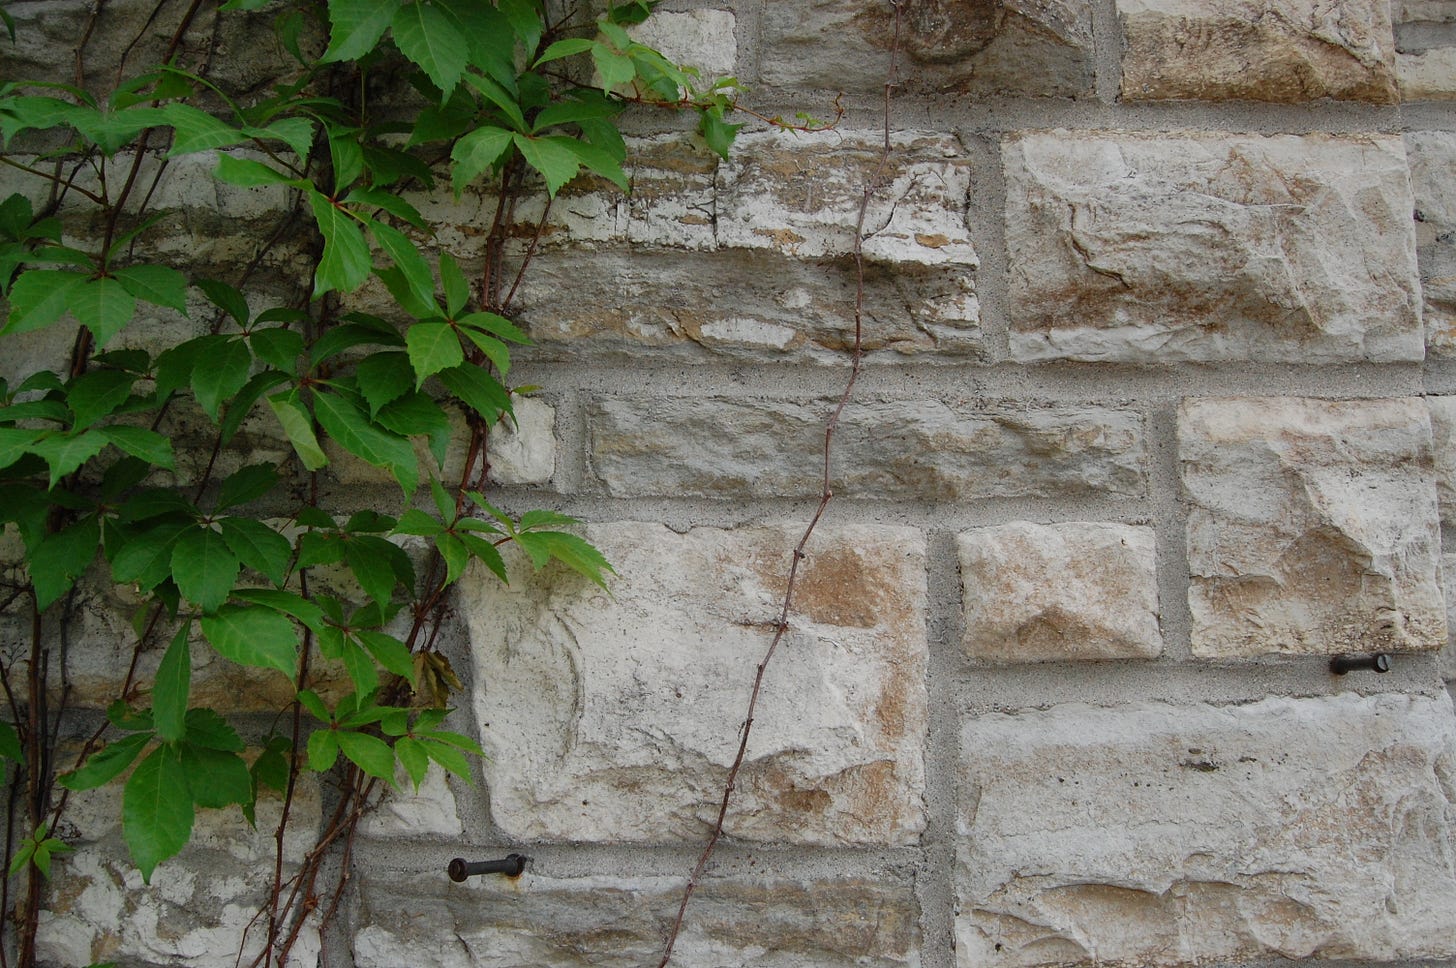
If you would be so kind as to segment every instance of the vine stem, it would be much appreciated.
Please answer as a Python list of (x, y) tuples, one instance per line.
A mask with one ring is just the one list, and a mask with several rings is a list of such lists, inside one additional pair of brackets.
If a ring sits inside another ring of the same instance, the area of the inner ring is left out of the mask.
[(889, 0), (894, 12), (894, 30), (889, 71), (884, 87), (883, 102), (884, 142), (877, 166), (864, 188), (857, 215), (852, 252), (856, 273), (856, 292), (854, 310), (854, 339), (849, 373), (836, 405), (825, 423), (821, 495), (816, 510), (793, 550), (786, 587), (774, 634), (765, 653), (757, 666), (736, 755), (727, 775), (714, 826), (684, 889), (677, 913), (667, 936), (659, 968), (665, 968), (669, 964), (686, 915), (688, 905), (724, 832), (724, 826), (738, 777), (746, 758), (754, 717), (768, 666), (789, 628), (789, 615), (793, 607), (801, 564), (806, 558), (805, 549), (833, 497), (831, 482), (834, 434), (844, 411), (850, 402), (863, 363), (864, 227), (870, 203), (882, 184), (891, 156), (890, 127), (890, 101), (896, 81), (903, 0)]

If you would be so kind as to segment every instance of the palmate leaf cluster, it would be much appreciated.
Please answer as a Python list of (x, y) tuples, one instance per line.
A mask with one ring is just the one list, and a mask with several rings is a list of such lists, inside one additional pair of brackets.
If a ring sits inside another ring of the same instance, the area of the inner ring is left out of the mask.
[[(277, 14), (278, 36), (299, 62), (294, 76), (245, 103), (176, 64), (158, 64), (107, 93), (5, 77), (0, 85), (0, 139), (37, 179), (37, 191), (0, 200), (0, 345), (24, 346), (27, 335), (58, 326), (80, 327), (73, 360), (0, 382), (0, 519), (24, 547), (23, 582), (37, 613), (52, 614), (81, 583), (106, 578), (143, 599), (133, 622), (138, 644), (167, 641), (155, 677), (117, 698), (103, 739), (59, 783), (79, 791), (124, 778), (123, 827), (133, 858), (145, 877), (188, 842), (197, 809), (239, 805), (250, 822), (260, 789), (286, 787), (292, 769), (330, 770), (341, 757), (367, 776), (393, 784), (397, 765), (418, 785), (431, 762), (467, 779), (475, 742), (441, 727), (443, 696), (454, 676), (439, 657), (421, 653), (420, 616), (473, 560), (507, 581), (502, 545), (515, 544), (537, 568), (554, 560), (600, 584), (611, 567), (553, 511), (506, 514), (475, 487), (442, 481), (452, 435), (462, 423), (478, 433), (512, 418), (511, 353), (528, 335), (468, 280), (475, 272), (432, 244), (433, 227), (409, 199), (412, 192), (523, 187), (553, 196), (584, 172), (627, 190), (626, 146), (616, 120), (630, 101), (697, 110), (706, 144), (721, 154), (732, 140), (731, 82), (698, 91), (695, 77), (628, 35), (652, 4), (616, 5), (588, 24), (549, 24), (538, 0), (330, 0)], [(154, 219), (126, 188), (126, 168), (147, 148), (174, 157), (212, 151), (214, 178), (228, 185), (286, 188), (318, 233), (310, 293), (295, 304), (255, 307), (244, 279), (199, 278), (145, 256)], [(201, 642), (230, 662), (289, 679), (312, 724), (303, 750), (279, 735), (246, 741), (218, 711), (192, 705), (192, 652)], [(297, 484), (331, 465), (331, 446), (386, 472), (398, 487), (399, 511), (334, 514)], [(327, 77), (405, 64), (417, 105), (407, 121), (385, 120), (328, 94)], [(192, 316), (206, 333), (167, 345), (133, 331), (142, 309)], [(64, 846), (43, 822), (11, 860), (14, 871), (32, 863), (44, 872)], [(292, 447), (283, 463), (252, 460), (242, 430), (261, 421)], [(0, 758), (25, 763), (27, 744), (43, 742), (16, 708), (14, 723), (0, 719)], [(389, 313), (340, 312), (338, 300), (376, 278), (394, 301)], [(319, 666), (341, 670), (352, 689), (330, 697), (301, 676), (306, 651)], [(178, 413), (206, 418), (203, 438), (172, 435)], [(435, 553), (440, 566), (419, 574), (409, 543)], [(306, 50), (308, 17), (319, 17), (326, 48)], [(230, 0), (224, 16), (252, 16), (263, 0)], [(217, 455), (234, 455), (230, 473), (209, 477)], [(311, 570), (343, 577), (306, 590)], [(426, 701), (410, 705), (398, 682), (413, 684)]]

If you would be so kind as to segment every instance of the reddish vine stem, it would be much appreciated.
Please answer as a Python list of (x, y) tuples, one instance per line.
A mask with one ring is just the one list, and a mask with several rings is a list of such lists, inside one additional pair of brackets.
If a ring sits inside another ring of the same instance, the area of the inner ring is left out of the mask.
[(856, 295), (854, 309), (854, 338), (849, 375), (835, 407), (826, 422), (824, 435), (822, 489), (816, 510), (793, 550), (784, 596), (773, 636), (765, 653), (757, 666), (736, 755), (727, 775), (714, 826), (684, 889), (677, 913), (666, 939), (664, 952), (657, 968), (667, 968), (685, 919), (688, 905), (723, 834), (725, 822), (740, 771), (745, 761), (756, 709), (768, 666), (789, 628), (789, 617), (795, 597), (800, 567), (806, 556), (805, 549), (833, 496), (831, 485), (833, 437), (843, 413), (850, 401), (862, 367), (863, 349), (864, 260), (863, 255), (864, 227), (870, 202), (881, 186), (890, 161), (890, 101), (896, 78), (903, 0), (889, 0), (894, 11), (894, 36), (891, 49), (891, 62), (883, 94), (884, 142), (877, 167), (865, 185), (858, 212), (854, 235), (852, 255), (856, 271)]

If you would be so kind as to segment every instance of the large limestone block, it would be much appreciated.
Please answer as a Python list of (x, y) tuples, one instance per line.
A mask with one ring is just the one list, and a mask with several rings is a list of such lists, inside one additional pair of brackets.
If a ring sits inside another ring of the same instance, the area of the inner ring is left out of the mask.
[(1301, 102), (1326, 98), (1390, 103), (1396, 100), (1395, 43), (1388, 0), (1132, 0), (1116, 0), (1126, 39), (1121, 92), (1124, 99), (1181, 99)]
[[(1092, 5), (1080, 0), (923, 0), (904, 6), (897, 81), (901, 90), (987, 95), (1001, 93), (1057, 97), (1077, 97), (1091, 93), (1093, 41)], [(861, 94), (879, 94), (888, 80), (894, 27), (890, 4), (868, 4), (854, 0), (813, 0), (809, 2), (768, 4), (764, 8), (760, 75), (767, 84), (800, 88), (810, 87)]]
[[(604, 876), (550, 876), (529, 870), (516, 881), (477, 879), (453, 886), (439, 873), (384, 877), (363, 873), (361, 929), (354, 935), (353, 952), (355, 968), (513, 968), (531, 964), (559, 968), (634, 968), (657, 963), (681, 895), (682, 877)], [(675, 964), (769, 968), (913, 968), (920, 964), (919, 912), (912, 884), (877, 873), (872, 877), (713, 875), (696, 891), (674, 953)]]
[(1456, 99), (1456, 47), (1440, 47), (1411, 53), (1402, 52), (1397, 55), (1397, 65), (1400, 95), (1403, 101), (1447, 101)]
[[(488, 758), (483, 765), (495, 820), (511, 838), (614, 843), (695, 841), (705, 835), (715, 815), (754, 677), (774, 628), (798, 526), (692, 530), (680, 535), (654, 523), (591, 525), (586, 535), (618, 569), (609, 594), (559, 570), (514, 579), (509, 587), (475, 571), (464, 580), (461, 593), (474, 659), (474, 704)], [(920, 532), (901, 528), (859, 526), (819, 531), (807, 550), (789, 630), (769, 668), (726, 831), (744, 839), (821, 845), (914, 843), (924, 825), (922, 748), (926, 733), (925, 546)]]
[(1184, 965), (1306, 958), (1393, 960), (1456, 956), (1456, 784), (1456, 722), (1449, 697), (1345, 694), (1327, 698), (1271, 699), (1244, 706), (1146, 704), (1110, 709), (1073, 705), (972, 719), (962, 732), (959, 808), (957, 951), (962, 968), (1057, 965)]
[[(1147, 455), (1141, 418), (1134, 412), (1092, 405), (1038, 405), (1002, 400), (961, 401), (915, 400), (891, 402), (856, 401), (844, 411), (836, 435), (831, 487), (840, 498), (952, 501), (992, 497), (1139, 496), (1144, 493)], [(678, 399), (601, 398), (587, 408), (591, 472), (613, 496), (687, 495), (724, 498), (815, 496), (822, 486), (821, 470), (807, 456), (822, 452), (824, 424), (834, 402), (696, 397)]]
[(1160, 363), (1178, 360), (1250, 360), (1299, 363), (1416, 360), (1423, 358), (1410, 186), (1405, 153), (1399, 137), (1380, 135), (1234, 135), (1209, 133), (1149, 134), (1060, 131), (1014, 135), (1002, 148), (1008, 198), (1006, 225), (1010, 262), (1011, 351), (1016, 360), (1073, 359)]
[(1341, 401), (1287, 398), (1189, 399), (1178, 410), (1178, 436), (1183, 487), (1189, 507), (1187, 530), (1193, 653), (1204, 657), (1437, 650), (1445, 643), (1446, 631), (1439, 573), (1440, 540), (1429, 417), (1420, 399)]
[(1410, 162), (1410, 174), (1414, 195), (1417, 251), (1424, 304), (1424, 320), (1427, 345), (1432, 354), (1447, 357), (1456, 356), (1456, 177), (1456, 132), (1416, 132), (1406, 135), (1406, 146)]
[(1426, 400), (1432, 426), (1435, 480), (1441, 523), (1447, 527), (1456, 527), (1456, 396), (1429, 396)]
[(1017, 522), (1001, 526), (975, 529), (957, 536), (965, 627), (963, 645), (969, 656), (1001, 662), (1022, 662), (1142, 658), (1156, 657), (1164, 650), (1159, 624), (1155, 538), (1151, 528), (1112, 523), (1076, 522), (1047, 525)]
[[(70, 795), (61, 833), (77, 849), (54, 860), (45, 906), (40, 915), (38, 950), (41, 963), (77, 966), (103, 962), (168, 965), (232, 964), (240, 951), (245, 965), (261, 948), (265, 928), (255, 918), (270, 889), (276, 846), (274, 836), (281, 814), (281, 801), (265, 793), (256, 806), (257, 829), (250, 827), (237, 807), (197, 811), (191, 841), (180, 854), (156, 867), (149, 887), (131, 862), (122, 835), (122, 783), (120, 779), (98, 789)], [(319, 786), (311, 776), (303, 775), (296, 786), (285, 842), (285, 877), (291, 875), (297, 858), (313, 845), (322, 818)], [(316, 964), (320, 946), (316, 927), (305, 925), (289, 960), (290, 968)]]

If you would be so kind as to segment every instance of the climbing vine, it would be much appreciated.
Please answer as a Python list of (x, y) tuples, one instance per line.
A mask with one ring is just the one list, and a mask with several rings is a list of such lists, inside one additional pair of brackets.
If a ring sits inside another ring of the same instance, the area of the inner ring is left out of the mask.
[[(13, 379), (0, 382), (0, 521), (20, 553), (0, 592), (3, 613), (27, 634), (0, 653), (0, 749), (10, 793), (0, 964), (34, 965), (38, 915), (53, 866), (69, 849), (60, 832), (72, 793), (120, 783), (123, 838), (145, 881), (189, 842), (198, 810), (238, 810), (239, 822), (255, 823), (261, 795), (281, 799), (271, 886), (247, 954), (255, 965), (284, 964), (310, 917), (326, 923), (339, 908), (356, 822), (401, 771), (416, 787), (433, 767), (469, 780), (474, 741), (443, 726), (452, 692), (461, 686), (436, 644), (448, 591), (472, 562), (506, 581), (502, 546), (514, 543), (537, 569), (554, 561), (602, 584), (611, 566), (552, 510), (509, 514), (487, 498), (487, 434), (513, 418), (512, 350), (530, 341), (512, 315), (512, 301), (556, 194), (580, 176), (629, 189), (619, 116), (630, 103), (695, 113), (705, 146), (725, 157), (737, 130), (733, 81), (705, 82), (634, 39), (629, 29), (652, 13), (650, 0), (609, 5), (596, 16), (552, 13), (540, 0), (233, 0), (204, 12), (215, 18), (269, 18), (293, 68), (267, 92), (229, 90), (211, 71), (200, 0), (178, 16), (162, 57), (100, 89), (83, 74), (99, 4), (78, 47), (74, 82), (0, 77), (0, 162), (28, 184), (0, 202), (0, 342)], [(210, 152), (212, 177), (226, 187), (284, 192), (289, 201), (251, 257), (226, 278), (194, 276), (150, 253), (164, 227), (152, 201), (169, 164)], [(65, 647), (77, 601), (110, 583), (133, 600), (128, 671), (91, 735), (66, 743), (60, 723), (75, 699)], [(270, 731), (258, 736), (194, 699), (197, 649), (290, 685)], [(415, 200), (428, 192), (480, 192), (496, 206), (481, 255), (446, 252)], [(337, 791), (316, 843), (302, 858), (284, 856), (300, 774), (328, 774)], [(329, 476), (340, 461), (361, 461), (384, 471), (396, 487), (394, 508), (350, 511), (330, 499)], [(309, 270), (292, 296), (266, 303), (254, 282), (274, 249), (285, 243), (308, 254)], [(14, 371), (42, 335), (65, 331), (72, 347), (62, 360)], [(286, 460), (257, 461), (248, 444), (258, 424), (288, 444)], [(535, 192), (548, 198), (538, 223), (522, 232), (517, 206)], [(25, 29), (0, 7), (1, 45), (25, 45)], [(389, 308), (365, 313), (349, 297), (368, 286)]]

